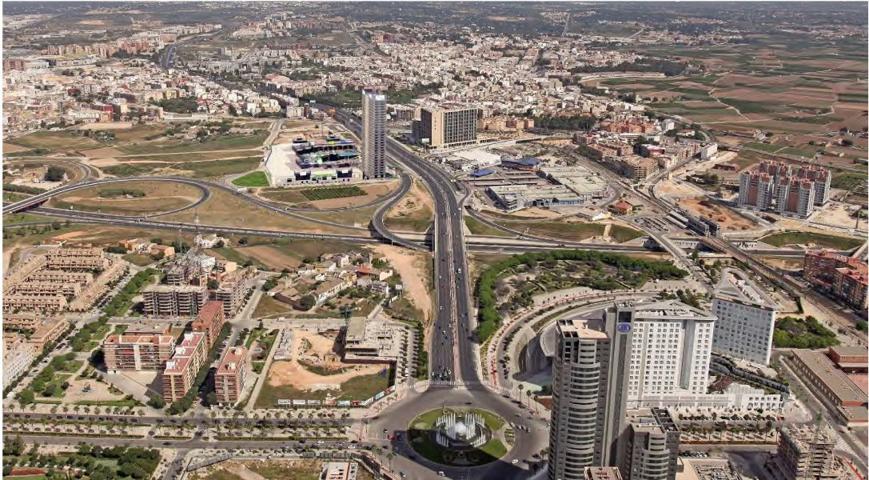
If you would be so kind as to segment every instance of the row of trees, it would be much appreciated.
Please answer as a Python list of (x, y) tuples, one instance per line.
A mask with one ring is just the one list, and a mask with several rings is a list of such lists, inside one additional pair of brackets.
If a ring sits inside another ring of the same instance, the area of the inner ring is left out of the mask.
[[(477, 333), (480, 341), (486, 341), (497, 329), (501, 323), (495, 291), (496, 282), (503, 273), (520, 265), (533, 266), (540, 262), (575, 261), (606, 264), (624, 273), (631, 273), (634, 279), (632, 283), (640, 285), (648, 278), (669, 279), (681, 279), (688, 273), (667, 262), (641, 260), (622, 255), (604, 252), (577, 250), (559, 250), (559, 251), (528, 253), (513, 256), (493, 264), (482, 273), (477, 283), (476, 292), (478, 298), (479, 318)], [(622, 286), (616, 282), (607, 282), (603, 284), (597, 284), (598, 289), (613, 290)]]
[(534, 118), (535, 126), (537, 128), (565, 130), (590, 130), (598, 120), (594, 116), (588, 115), (576, 115), (574, 116), (543, 116)]

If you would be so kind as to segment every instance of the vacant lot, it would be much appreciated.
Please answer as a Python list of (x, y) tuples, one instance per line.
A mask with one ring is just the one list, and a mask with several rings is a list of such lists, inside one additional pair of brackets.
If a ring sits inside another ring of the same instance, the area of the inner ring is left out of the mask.
[(100, 145), (97, 141), (93, 140), (73, 131), (40, 131), (23, 136), (8, 140), (8, 143), (22, 146), (31, 149), (39, 148), (59, 152), (71, 152), (90, 148), (94, 148)]
[(256, 406), (260, 408), (269, 408), (275, 406), (278, 399), (306, 399), (365, 400), (388, 387), (390, 379), (389, 367), (385, 365), (344, 363), (336, 352), (335, 345), (337, 332), (326, 332), (320, 333), (299, 329), (291, 331), (292, 339), (290, 350), (293, 359), (273, 362), (268, 372), (262, 391), (256, 401)]
[(846, 237), (810, 232), (791, 231), (773, 234), (762, 238), (759, 241), (772, 245), (780, 247), (787, 246), (807, 246), (845, 250), (855, 248), (863, 243), (863, 240), (849, 237)]
[[(261, 196), (267, 199), (290, 204), (299, 207), (307, 207), (315, 209), (353, 208), (369, 204), (387, 195), (397, 187), (397, 181), (390, 181), (346, 186), (338, 186), (309, 188), (283, 188), (267, 189), (260, 192)], [(342, 191), (328, 192), (333, 189), (352, 189)], [(329, 196), (328, 193), (340, 193), (340, 195)]]
[(403, 230), (417, 232), (425, 232), (429, 227), (433, 221), (434, 217), (433, 210), (433, 201), (428, 191), (414, 180), (414, 184), (411, 189), (393, 209), (388, 212), (385, 219), (387, 226), (399, 230)]
[(749, 230), (757, 226), (755, 223), (747, 218), (742, 216), (730, 209), (701, 198), (684, 198), (679, 201), (679, 205), (692, 213), (712, 219), (720, 225), (722, 229), (730, 231), (737, 230)]
[[(126, 214), (133, 213), (152, 213), (170, 210), (183, 207), (192, 203), (201, 198), (202, 194), (199, 189), (190, 185), (168, 182), (141, 181), (124, 183), (117, 187), (108, 187), (102, 186), (76, 191), (53, 198), (50, 202), (51, 205), (60, 208), (73, 208), (79, 210)], [(123, 195), (123, 191), (128, 191), (131, 195)]]

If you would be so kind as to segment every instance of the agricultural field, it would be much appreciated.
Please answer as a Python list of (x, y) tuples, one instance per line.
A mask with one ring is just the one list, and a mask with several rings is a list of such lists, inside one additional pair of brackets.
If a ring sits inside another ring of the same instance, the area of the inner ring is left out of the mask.
[(312, 201), (359, 196), (366, 195), (366, 192), (358, 186), (354, 185), (350, 185), (348, 186), (335, 186), (311, 188), (307, 188), (300, 191), (301, 194), (308, 200)]

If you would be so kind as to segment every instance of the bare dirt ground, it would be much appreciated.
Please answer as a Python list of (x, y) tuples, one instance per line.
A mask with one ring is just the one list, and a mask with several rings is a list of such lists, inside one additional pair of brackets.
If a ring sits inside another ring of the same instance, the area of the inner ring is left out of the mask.
[[(856, 224), (856, 220), (849, 212), (849, 208), (854, 208), (854, 206), (849, 204), (837, 202), (830, 202), (821, 208), (812, 215), (810, 220), (814, 223), (833, 226), (841, 228), (854, 228)], [(860, 230), (866, 231), (867, 227), (867, 222), (861, 219), (860, 226)]]
[(30, 149), (22, 146), (8, 143), (3, 143), (3, 152), (8, 154), (12, 153), (16, 153), (30, 150)]
[(88, 124), (78, 127), (79, 130), (117, 130), (128, 129), (132, 128), (132, 122), (98, 122), (94, 123)]
[(656, 187), (656, 193), (661, 196), (678, 199), (691, 198), (695, 197), (698, 193), (694, 189), (687, 185), (681, 183), (677, 183), (671, 180), (661, 180)]
[[(288, 385), (300, 390), (313, 391), (328, 389), (340, 389), (341, 384), (358, 376), (373, 375), (383, 370), (383, 365), (377, 364), (344, 364), (338, 356), (333, 351), (335, 343), (334, 336), (330, 338), (314, 332), (297, 329), (292, 332), (293, 337), (290, 349), (293, 353), (293, 359), (288, 361), (279, 361), (273, 362), (268, 372), (267, 381), (271, 386), (283, 386)], [(320, 358), (323, 362), (323, 367), (332, 370), (341, 371), (331, 375), (321, 375), (314, 373), (298, 363), (299, 357), (304, 358)], [(302, 341), (307, 340), (307, 345)]]
[[(323, 462), (319, 460), (300, 459), (296, 460), (262, 460), (230, 460), (209, 466), (191, 474), (191, 479), (198, 480), (224, 478), (227, 473), (243, 480), (273, 480), (291, 478), (317, 478), (323, 466)], [(366, 478), (364, 469), (360, 468), (360, 478)], [(258, 473), (254, 470), (263, 471), (267, 476)]]
[(703, 198), (685, 198), (679, 201), (679, 205), (688, 210), (694, 213), (708, 217), (719, 223), (722, 229), (731, 231), (736, 230), (748, 230), (755, 227), (755, 223), (744, 217), (742, 217), (726, 208), (712, 203), (701, 204)]
[[(118, 395), (110, 392), (107, 384), (93, 380), (77, 378), (77, 379), (69, 381), (70, 386), (65, 392), (64, 401), (70, 403), (82, 401), (110, 401), (123, 399), (123, 395)], [(90, 386), (90, 391), (84, 392), (85, 386)]]
[(416, 307), (423, 311), (426, 324), (430, 320), (433, 307), (426, 277), (429, 273), (426, 266), (430, 259), (428, 255), (420, 253), (413, 253), (408, 249), (384, 244), (380, 244), (373, 248), (377, 254), (386, 257), (390, 264), (401, 277), (406, 293)]
[(100, 148), (81, 151), (83, 155), (91, 159), (96, 159), (119, 156), (123, 155), (123, 152), (113, 147), (104, 147)]
[(404, 197), (393, 209), (388, 212), (387, 217), (397, 217), (410, 216), (427, 207), (429, 211), (433, 211), (433, 201), (430, 195), (418, 182), (414, 181), (413, 185), (409, 192)]

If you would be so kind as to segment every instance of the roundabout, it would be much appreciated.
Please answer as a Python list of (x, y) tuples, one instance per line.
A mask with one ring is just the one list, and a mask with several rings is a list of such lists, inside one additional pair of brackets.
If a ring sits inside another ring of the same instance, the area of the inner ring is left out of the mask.
[(422, 413), (414, 418), (408, 427), (408, 441), (411, 448), (418, 454), (430, 461), (442, 465), (454, 467), (470, 467), (484, 465), (495, 461), (506, 455), (509, 449), (509, 440), (513, 438), (513, 429), (502, 417), (490, 411), (476, 408), (444, 407)]

